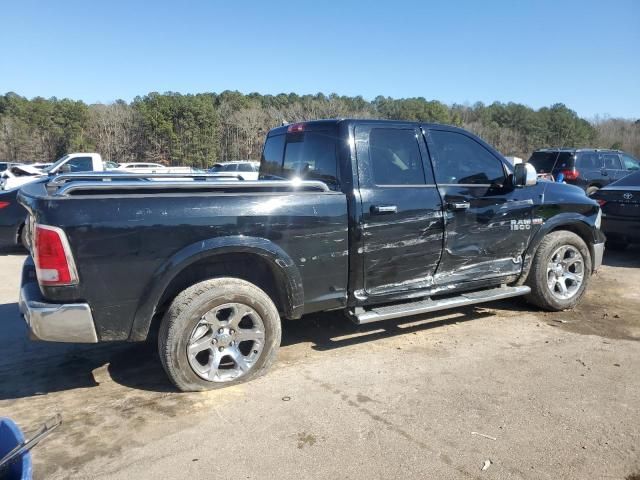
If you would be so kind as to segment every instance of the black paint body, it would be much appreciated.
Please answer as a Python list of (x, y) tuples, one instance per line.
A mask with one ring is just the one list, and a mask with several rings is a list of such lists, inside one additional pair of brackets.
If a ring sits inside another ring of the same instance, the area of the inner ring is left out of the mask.
[[(495, 150), (464, 130), (438, 125), (386, 121), (336, 120), (308, 122), (305, 128), (329, 131), (337, 138), (338, 186), (327, 192), (294, 192), (286, 191), (230, 193), (209, 192), (197, 193), (128, 193), (70, 196), (49, 195), (42, 184), (26, 185), (19, 196), (37, 223), (62, 227), (67, 235), (81, 280), (77, 286), (41, 288), (44, 297), (52, 302), (86, 301), (91, 306), (99, 338), (103, 340), (144, 340), (152, 318), (170, 282), (195, 263), (214, 256), (241, 255), (268, 263), (273, 273), (282, 316), (291, 319), (315, 311), (350, 308), (522, 281), (536, 247), (546, 232), (565, 226), (579, 233), (590, 246), (603, 241), (602, 235), (594, 225), (600, 207), (577, 187), (543, 182), (531, 187), (515, 187), (510, 184), (511, 165)], [(429, 143), (429, 129), (449, 130), (467, 135), (491, 151), (503, 165), (506, 182), (501, 186), (437, 185), (433, 179), (433, 151)], [(412, 186), (377, 186), (373, 180), (368, 158), (367, 131), (373, 126), (414, 130), (425, 169), (426, 183)], [(451, 211), (447, 204), (460, 200), (468, 201), (471, 207), (464, 211)], [(529, 220), (527, 228), (513, 230), (512, 221)], [(395, 211), (379, 214), (376, 209), (387, 204), (395, 207)], [(287, 126), (272, 130), (268, 136), (286, 134)]]

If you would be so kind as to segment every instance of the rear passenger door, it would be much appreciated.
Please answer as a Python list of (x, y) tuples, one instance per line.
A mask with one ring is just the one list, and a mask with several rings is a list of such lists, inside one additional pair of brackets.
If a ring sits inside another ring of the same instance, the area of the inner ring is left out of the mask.
[(445, 284), (502, 277), (519, 273), (522, 268), (522, 255), (528, 245), (531, 232), (533, 204), (531, 188), (515, 189), (509, 185), (504, 164), (495, 154), (473, 137), (461, 131), (443, 130), (433, 128), (426, 132), (427, 139), (438, 188), (444, 203), (445, 237), (445, 248), (435, 278), (437, 284)]
[(359, 186), (362, 208), (359, 227), (363, 240), (363, 272), (365, 291), (371, 296), (392, 294), (396, 292), (430, 287), (442, 252), (443, 236), (442, 203), (435, 185), (425, 146), (419, 131), (414, 125), (360, 124), (355, 127), (356, 150)]

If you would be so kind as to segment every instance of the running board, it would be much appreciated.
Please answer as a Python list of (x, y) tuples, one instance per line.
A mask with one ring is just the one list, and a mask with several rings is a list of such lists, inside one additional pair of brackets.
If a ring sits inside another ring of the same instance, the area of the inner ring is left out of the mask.
[(428, 299), (415, 302), (376, 307), (368, 310), (358, 308), (351, 317), (356, 324), (365, 324), (395, 318), (420, 314), (470, 305), (493, 301), (502, 299), (524, 295), (530, 292), (529, 286), (522, 286), (510, 287), (502, 286), (495, 288), (465, 293), (458, 296), (432, 300)]

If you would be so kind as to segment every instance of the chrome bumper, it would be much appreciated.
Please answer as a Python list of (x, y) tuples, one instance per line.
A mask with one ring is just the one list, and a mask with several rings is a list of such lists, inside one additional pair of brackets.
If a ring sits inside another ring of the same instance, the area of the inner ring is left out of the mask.
[(85, 303), (59, 304), (46, 303), (42, 300), (37, 283), (25, 283), (21, 288), (19, 302), (19, 308), (27, 323), (31, 333), (36, 339), (45, 341), (79, 343), (97, 343), (98, 340), (91, 311), (89, 305)]
[(593, 244), (593, 265), (592, 270), (593, 272), (597, 271), (602, 264), (605, 247), (605, 243), (604, 242), (598, 243)]

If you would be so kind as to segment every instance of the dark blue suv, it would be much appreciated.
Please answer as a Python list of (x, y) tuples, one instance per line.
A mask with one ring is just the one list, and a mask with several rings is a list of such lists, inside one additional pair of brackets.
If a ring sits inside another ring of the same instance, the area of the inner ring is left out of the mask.
[(558, 149), (542, 149), (533, 153), (529, 160), (539, 174), (550, 174), (557, 180), (561, 173), (563, 178), (566, 183), (578, 185), (589, 195), (601, 188), (628, 175), (634, 171), (640, 170), (640, 162), (635, 158), (627, 153), (617, 150), (595, 149), (571, 149), (562, 148)]

